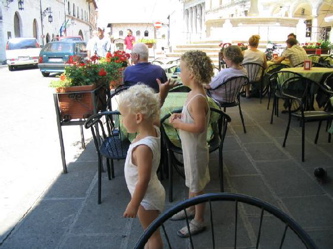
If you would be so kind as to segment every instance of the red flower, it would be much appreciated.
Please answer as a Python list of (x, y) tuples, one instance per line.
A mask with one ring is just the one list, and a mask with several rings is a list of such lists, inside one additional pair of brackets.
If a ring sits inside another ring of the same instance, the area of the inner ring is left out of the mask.
[(95, 55), (91, 57), (91, 61), (95, 63), (95, 62), (99, 60), (99, 57), (96, 55)]
[(65, 81), (66, 79), (66, 75), (62, 74), (60, 77), (61, 82), (62, 81)]
[(106, 76), (107, 73), (104, 68), (103, 69), (102, 67), (98, 73), (99, 76)]

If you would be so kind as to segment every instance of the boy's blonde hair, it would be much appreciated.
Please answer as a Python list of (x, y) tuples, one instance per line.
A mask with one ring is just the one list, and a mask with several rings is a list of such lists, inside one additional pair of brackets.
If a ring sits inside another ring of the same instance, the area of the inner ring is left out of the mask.
[(181, 60), (185, 62), (190, 71), (194, 74), (195, 79), (203, 84), (206, 83), (210, 83), (212, 75), (213, 76), (214, 75), (212, 61), (210, 58), (205, 52), (196, 50), (191, 50), (193, 51), (188, 51), (184, 53), (181, 57)]
[(154, 90), (148, 86), (143, 84), (138, 83), (123, 92), (119, 95), (119, 99), (118, 104), (124, 108), (128, 108), (131, 113), (139, 113), (143, 114), (145, 118), (153, 121), (158, 120), (160, 116), (160, 102), (158, 94), (155, 94)]

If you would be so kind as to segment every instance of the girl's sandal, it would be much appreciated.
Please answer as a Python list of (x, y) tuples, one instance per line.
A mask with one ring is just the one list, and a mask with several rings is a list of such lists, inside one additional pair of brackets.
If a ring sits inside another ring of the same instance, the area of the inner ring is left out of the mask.
[(189, 231), (187, 225), (185, 226), (177, 232), (177, 235), (182, 238), (186, 238), (190, 236), (190, 235), (192, 236), (197, 234), (205, 230), (206, 228), (206, 227), (202, 221), (202, 223), (197, 221), (193, 219), (189, 224), (190, 232)]
[[(194, 209), (190, 209), (188, 210), (187, 208), (186, 213), (185, 215), (185, 213), (184, 209), (179, 212), (173, 215), (170, 219), (170, 220), (174, 221), (186, 219), (186, 216), (188, 219), (192, 219), (195, 215), (195, 211)], [(186, 215), (187, 214), (187, 216)]]

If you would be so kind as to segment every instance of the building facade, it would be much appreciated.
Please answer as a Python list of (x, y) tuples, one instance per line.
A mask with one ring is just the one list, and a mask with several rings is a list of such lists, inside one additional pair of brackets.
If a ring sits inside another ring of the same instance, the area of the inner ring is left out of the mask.
[(95, 0), (75, 0), (77, 1), (61, 0), (2, 0), (0, 3), (0, 62), (5, 60), (5, 46), (8, 39), (18, 37), (35, 37), (41, 45), (43, 45), (59, 36), (75, 36), (80, 35), (86, 42), (91, 36), (92, 30), (96, 30), (97, 16), (97, 6)]
[[(182, 30), (174, 35), (178, 37), (180, 32), (187, 42), (201, 40), (219, 40), (224, 42), (239, 41), (247, 40), (252, 34), (259, 34), (264, 41), (285, 41), (288, 33), (295, 33), (299, 42), (315, 41), (322, 40), (330, 40), (330, 32), (333, 22), (333, 9), (333, 0), (285, 0), (281, 1), (273, 0), (179, 0), (179, 6), (183, 13), (183, 23)], [(174, 12), (170, 17), (171, 23), (178, 19), (179, 15)], [(172, 30), (170, 39), (174, 36)]]

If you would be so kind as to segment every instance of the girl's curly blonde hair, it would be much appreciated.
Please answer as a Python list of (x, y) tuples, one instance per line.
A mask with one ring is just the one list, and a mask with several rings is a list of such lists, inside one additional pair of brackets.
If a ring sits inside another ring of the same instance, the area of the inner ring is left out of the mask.
[(185, 62), (190, 71), (194, 74), (195, 79), (203, 84), (206, 83), (210, 83), (211, 81), (212, 76), (214, 75), (213, 68), (212, 60), (210, 58), (205, 52), (197, 50), (186, 51), (181, 57), (181, 60)]
[(139, 83), (120, 93), (119, 98), (118, 105), (129, 109), (131, 113), (140, 113), (144, 115), (145, 119), (150, 119), (148, 120), (154, 121), (158, 120), (160, 116), (160, 102), (158, 94), (155, 94), (154, 90), (148, 86), (141, 83)]

